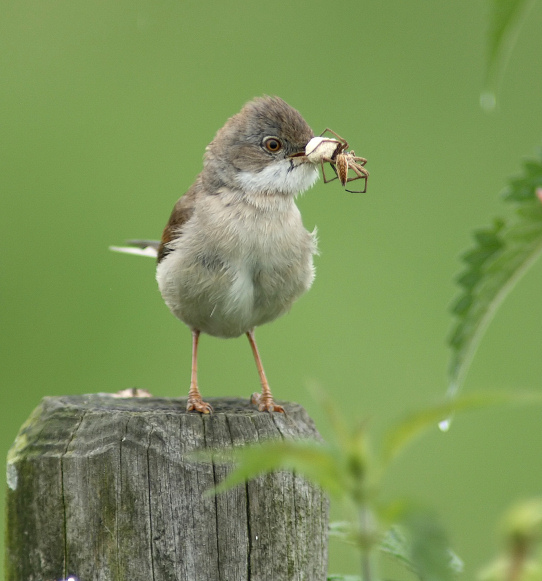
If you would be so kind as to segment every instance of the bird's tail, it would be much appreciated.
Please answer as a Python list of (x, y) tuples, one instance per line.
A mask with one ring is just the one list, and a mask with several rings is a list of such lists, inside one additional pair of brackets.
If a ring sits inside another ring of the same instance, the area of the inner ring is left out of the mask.
[(155, 240), (138, 239), (134, 240), (127, 240), (126, 243), (130, 246), (110, 246), (109, 249), (116, 252), (152, 257), (153, 258), (157, 258), (160, 241)]

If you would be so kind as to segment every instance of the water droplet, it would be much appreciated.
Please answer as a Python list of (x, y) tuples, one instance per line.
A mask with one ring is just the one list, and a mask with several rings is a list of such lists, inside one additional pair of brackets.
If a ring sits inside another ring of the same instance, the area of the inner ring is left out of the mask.
[(447, 432), (449, 430), (451, 423), (451, 419), (450, 417), (443, 420), (438, 424), (439, 429), (443, 432)]
[(483, 110), (487, 112), (491, 112), (495, 110), (496, 106), (496, 94), (492, 91), (483, 91), (480, 96), (480, 105)]

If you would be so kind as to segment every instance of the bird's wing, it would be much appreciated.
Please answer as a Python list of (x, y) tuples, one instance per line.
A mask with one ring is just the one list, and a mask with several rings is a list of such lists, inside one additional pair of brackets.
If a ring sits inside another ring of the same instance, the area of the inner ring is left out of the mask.
[(194, 212), (196, 198), (201, 187), (200, 179), (198, 178), (194, 184), (178, 201), (175, 205), (163, 233), (157, 253), (158, 263), (173, 249), (168, 244), (175, 239), (182, 235), (182, 226), (190, 219)]

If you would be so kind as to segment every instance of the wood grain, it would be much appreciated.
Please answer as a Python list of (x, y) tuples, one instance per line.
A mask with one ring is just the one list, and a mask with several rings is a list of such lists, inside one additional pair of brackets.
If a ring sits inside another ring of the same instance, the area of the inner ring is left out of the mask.
[(6, 581), (51, 581), (75, 575), (81, 580), (164, 581), (322, 581), (326, 578), (328, 500), (319, 489), (293, 473), (282, 472), (265, 475), (218, 496), (203, 495), (204, 491), (222, 480), (233, 467), (194, 459), (188, 455), (197, 450), (236, 447), (273, 438), (320, 438), (311, 419), (300, 405), (281, 401), (288, 414), (260, 413), (244, 400), (219, 398), (210, 401), (216, 413), (209, 416), (185, 412), (186, 399), (130, 398), (120, 400), (102, 393), (97, 395), (45, 398), (22, 428), (8, 456)]

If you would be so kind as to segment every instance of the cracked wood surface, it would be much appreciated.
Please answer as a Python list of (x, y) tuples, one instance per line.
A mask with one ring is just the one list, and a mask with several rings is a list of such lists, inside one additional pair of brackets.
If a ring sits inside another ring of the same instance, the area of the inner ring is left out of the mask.
[(260, 413), (243, 399), (209, 399), (216, 413), (210, 416), (185, 412), (186, 399), (133, 398), (119, 399), (100, 394), (83, 396), (46, 397), (22, 427), (8, 455), (7, 533), (6, 538), (6, 581), (51, 581), (75, 575), (82, 581), (322, 581), (326, 578), (328, 503), (323, 493), (304, 479), (287, 471), (264, 475), (217, 496), (203, 496), (204, 491), (223, 479), (232, 467), (188, 458), (188, 453), (208, 448), (229, 448), (272, 438), (320, 438), (311, 419), (299, 404), (282, 402), (288, 414)]

